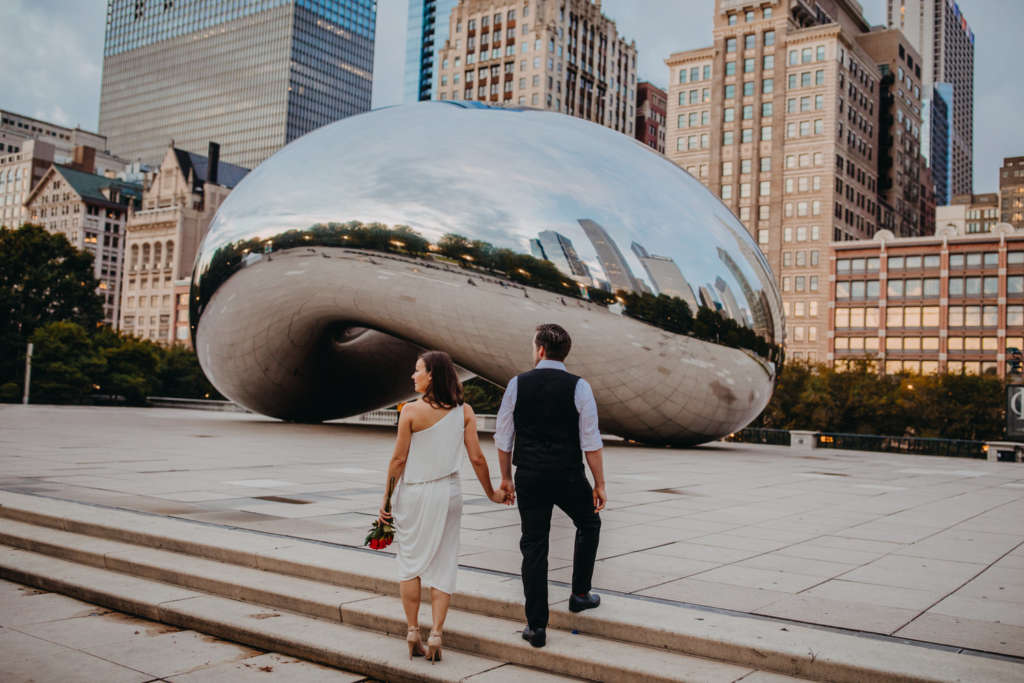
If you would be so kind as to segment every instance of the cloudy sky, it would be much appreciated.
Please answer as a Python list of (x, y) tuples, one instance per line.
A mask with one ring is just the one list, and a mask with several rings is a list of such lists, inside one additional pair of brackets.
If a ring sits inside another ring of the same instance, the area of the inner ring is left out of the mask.
[[(5, 65), (0, 75), (0, 107), (64, 125), (97, 130), (106, 0), (0, 0), (0, 45), (4, 46)], [(1024, 104), (1024, 78), (1018, 70), (1019, 27), (1024, 24), (1024, 3), (1020, 0), (959, 0), (976, 35), (975, 88), (975, 192), (992, 192), (998, 188), (998, 168), (1004, 156), (1024, 155), (1024, 125), (1020, 125)], [(665, 87), (668, 75), (664, 60), (671, 52), (709, 45), (713, 0), (603, 0), (604, 13), (616, 21), (621, 34), (636, 41), (640, 56), (639, 77)], [(407, 0), (379, 0), (373, 96), (374, 106), (393, 104), (400, 101), (404, 59)], [(884, 0), (861, 0), (869, 22), (884, 23)]]

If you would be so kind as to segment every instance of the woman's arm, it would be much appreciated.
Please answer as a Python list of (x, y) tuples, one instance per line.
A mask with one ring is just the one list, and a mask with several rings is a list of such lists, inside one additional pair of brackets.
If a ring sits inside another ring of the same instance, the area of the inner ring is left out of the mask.
[(507, 502), (504, 492), (495, 492), (490, 479), (488, 464), (480, 446), (477, 430), (475, 413), (469, 404), (463, 404), (464, 418), (464, 442), (469, 459), (486, 496), (494, 502)]
[(405, 469), (410, 446), (412, 431), (411, 424), (412, 420), (410, 405), (405, 405), (400, 414), (394, 451), (388, 467), (384, 498), (379, 511), (379, 519), (388, 523), (392, 521), (390, 498)]

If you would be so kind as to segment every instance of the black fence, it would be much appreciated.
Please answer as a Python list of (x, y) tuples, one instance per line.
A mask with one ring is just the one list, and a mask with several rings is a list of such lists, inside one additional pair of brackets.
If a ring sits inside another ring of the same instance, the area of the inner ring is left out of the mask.
[(818, 437), (818, 448), (842, 449), (924, 455), (986, 459), (987, 453), (984, 441), (976, 441), (933, 438), (830, 433), (822, 433)]
[(726, 437), (722, 440), (743, 443), (749, 443), (787, 446), (791, 445), (790, 433), (788, 430), (776, 429), (752, 428), (745, 428)]

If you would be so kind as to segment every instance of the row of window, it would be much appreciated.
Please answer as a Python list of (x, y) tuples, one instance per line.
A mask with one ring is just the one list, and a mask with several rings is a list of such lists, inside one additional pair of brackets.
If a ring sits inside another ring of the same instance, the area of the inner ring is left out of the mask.
[[(754, 10), (746, 10), (743, 14), (745, 23), (749, 23), (755, 21), (756, 15)], [(737, 24), (739, 15), (739, 12), (735, 12), (727, 14), (727, 23), (731, 26)], [(772, 18), (772, 7), (764, 7), (761, 11), (762, 19), (768, 19)]]
[(706, 65), (690, 67), (689, 69), (685, 68), (680, 69), (677, 81), (681, 84), (697, 82), (703, 80), (711, 80), (712, 69), (711, 65), (707, 64)]
[[(743, 41), (744, 50), (748, 51), (756, 49), (756, 33), (744, 34)], [(771, 46), (775, 44), (775, 30), (769, 30), (764, 32), (763, 37), (764, 46)], [(737, 51), (738, 39), (735, 37), (726, 38), (726, 53), (734, 53)]]
[[(758, 185), (758, 196), (765, 197), (770, 196), (771, 192), (771, 185), (770, 181), (761, 181)], [(752, 196), (752, 183), (739, 183), (739, 197), (746, 198)], [(733, 185), (727, 184), (722, 186), (721, 197), (724, 201), (733, 197)]]
[[(884, 346), (887, 352), (938, 352), (940, 348), (940, 337), (894, 337), (890, 336), (885, 338)], [(999, 350), (998, 337), (967, 337), (955, 336), (947, 338), (947, 350), (951, 352), (995, 352)], [(882, 345), (879, 337), (837, 336), (834, 341), (834, 347), (836, 352), (878, 352)], [(1022, 348), (1024, 337), (1007, 337), (1005, 348)]]
[(788, 292), (793, 291), (798, 292), (809, 291), (814, 292), (819, 291), (819, 276), (815, 275), (807, 276), (799, 275), (801, 276), (784, 276), (782, 279), (782, 288), (783, 292)]
[[(950, 268), (998, 267), (998, 252), (970, 252), (968, 253), (956, 253), (948, 255)], [(939, 268), (941, 264), (940, 255), (936, 254), (927, 255), (893, 256), (887, 257), (887, 266), (888, 270), (932, 268)], [(879, 257), (868, 257), (864, 258), (837, 258), (836, 273), (872, 272), (879, 270), (880, 262)], [(1024, 265), (1024, 251), (1007, 252), (1007, 264), (1012, 265)]]
[[(747, 74), (751, 74), (755, 72), (756, 66), (756, 58), (745, 58), (742, 62), (742, 73)], [(763, 70), (774, 70), (774, 55), (769, 54), (762, 57), (762, 66)], [(734, 76), (737, 72), (737, 61), (727, 61), (725, 64), (725, 76)]]
[[(897, 306), (886, 308), (886, 328), (938, 328), (940, 324), (940, 306)], [(998, 307), (993, 305), (986, 306), (951, 306), (948, 310), (948, 328), (996, 327), (1000, 325)], [(836, 329), (879, 327), (879, 309), (875, 307), (852, 307), (850, 308), (837, 308), (833, 316)], [(1017, 327), (1024, 326), (1024, 306), (1019, 305), (1006, 306), (1005, 327)]]

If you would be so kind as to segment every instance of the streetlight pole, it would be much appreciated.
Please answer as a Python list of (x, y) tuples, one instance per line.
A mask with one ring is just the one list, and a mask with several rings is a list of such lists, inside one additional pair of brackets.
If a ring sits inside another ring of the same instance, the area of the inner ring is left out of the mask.
[(27, 345), (26, 360), (24, 385), (23, 398), (22, 403), (27, 405), (29, 402), (31, 374), (31, 364), (33, 352), (33, 343), (29, 342)]

